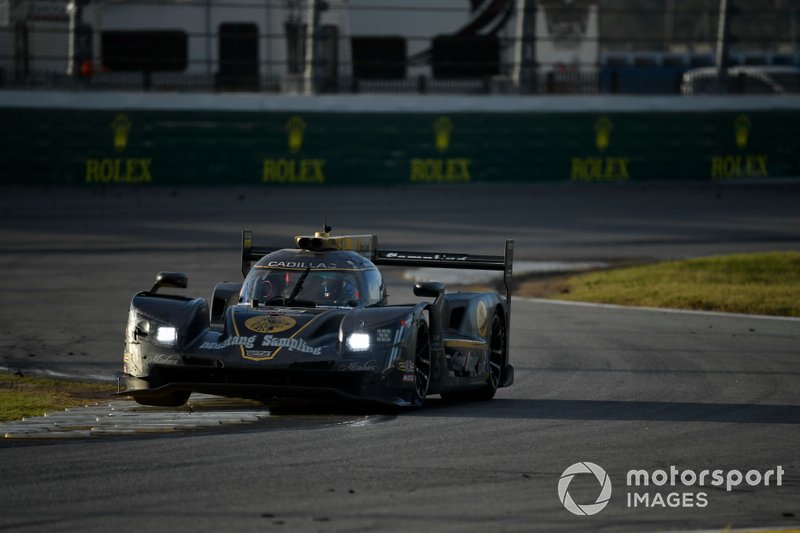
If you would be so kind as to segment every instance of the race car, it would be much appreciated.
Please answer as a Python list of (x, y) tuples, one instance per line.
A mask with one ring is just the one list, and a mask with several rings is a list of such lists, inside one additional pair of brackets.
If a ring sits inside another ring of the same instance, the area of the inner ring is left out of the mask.
[[(313, 235), (295, 237), (296, 249), (254, 247), (250, 229), (242, 234), (242, 282), (222, 282), (214, 288), (210, 309), (207, 300), (158, 292), (162, 287), (187, 288), (188, 276), (175, 272), (160, 272), (152, 289), (133, 296), (126, 331), (120, 394), (132, 397), (142, 405), (181, 406), (193, 392), (263, 400), (326, 399), (357, 400), (399, 407), (420, 407), (428, 395), (440, 394), (443, 398), (485, 400), (493, 398), (498, 387), (511, 386), (515, 373), (509, 361), (510, 303), (509, 283), (512, 275), (513, 241), (507, 239), (503, 256), (379, 250), (376, 235), (332, 236), (329, 226)], [(502, 270), (507, 294), (446, 291), (443, 283), (417, 282), (413, 289), (414, 295), (431, 300), (390, 306), (379, 266), (402, 266)]]

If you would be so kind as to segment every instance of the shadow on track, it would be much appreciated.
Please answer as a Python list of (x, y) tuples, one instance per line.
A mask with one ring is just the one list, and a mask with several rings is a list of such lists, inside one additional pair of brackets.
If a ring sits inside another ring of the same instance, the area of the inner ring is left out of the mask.
[(410, 414), (415, 416), (514, 419), (634, 421), (705, 422), (723, 422), (777, 424), (800, 424), (800, 406), (784, 405), (772, 405), (666, 402), (632, 401), (497, 399), (487, 402), (454, 403), (429, 399), (425, 408)]

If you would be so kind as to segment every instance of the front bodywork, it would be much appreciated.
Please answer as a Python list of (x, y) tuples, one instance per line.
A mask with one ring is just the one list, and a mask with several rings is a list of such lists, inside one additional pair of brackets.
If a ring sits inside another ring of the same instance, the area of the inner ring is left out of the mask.
[[(329, 397), (366, 399), (407, 406), (413, 399), (413, 346), (406, 342), (424, 316), (425, 305), (363, 309), (253, 308), (243, 304), (231, 306), (226, 310), (223, 328), (211, 328), (202, 301), (140, 293), (132, 301), (123, 373), (130, 395), (142, 398), (179, 391), (186, 391), (259, 398)], [(182, 312), (193, 317), (177, 328), (179, 332), (174, 346), (166, 346), (144, 329), (153, 330), (166, 321), (164, 315), (179, 316)], [(366, 351), (347, 348), (346, 337), (355, 331), (370, 335), (371, 346)]]

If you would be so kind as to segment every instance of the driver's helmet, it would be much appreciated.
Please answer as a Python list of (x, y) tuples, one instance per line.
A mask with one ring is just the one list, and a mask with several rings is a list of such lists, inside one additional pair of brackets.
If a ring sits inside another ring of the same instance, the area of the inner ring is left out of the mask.
[(320, 298), (323, 302), (333, 304), (346, 304), (350, 302), (358, 300), (358, 293), (357, 289), (350, 280), (345, 277), (341, 276), (330, 277), (326, 276), (321, 280), (320, 287)]

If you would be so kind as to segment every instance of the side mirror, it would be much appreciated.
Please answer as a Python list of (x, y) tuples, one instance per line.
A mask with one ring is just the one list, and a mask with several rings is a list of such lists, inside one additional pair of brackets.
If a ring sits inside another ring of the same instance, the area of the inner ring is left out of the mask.
[(156, 293), (160, 287), (168, 287), (184, 289), (188, 287), (188, 277), (186, 274), (178, 272), (168, 272), (162, 271), (157, 274), (155, 283), (149, 292)]
[(437, 298), (443, 294), (445, 290), (445, 284), (437, 282), (417, 282), (414, 287), (413, 293), (419, 297), (428, 297)]

